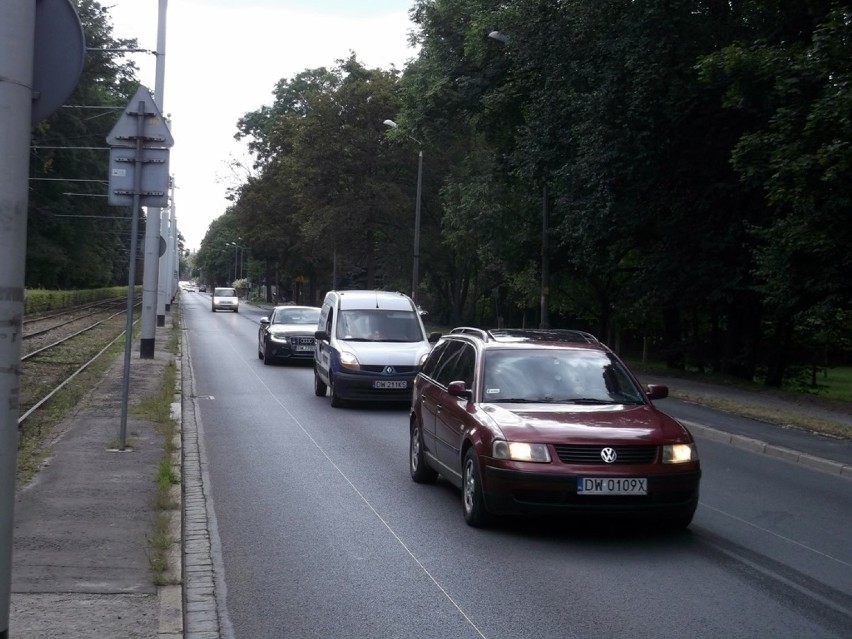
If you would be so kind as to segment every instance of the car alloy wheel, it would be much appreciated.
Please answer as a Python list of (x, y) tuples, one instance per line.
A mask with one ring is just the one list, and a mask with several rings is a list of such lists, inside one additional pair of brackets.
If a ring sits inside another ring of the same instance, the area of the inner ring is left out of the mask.
[(480, 527), (486, 525), (490, 519), (489, 515), (485, 509), (479, 470), (479, 463), (475, 449), (471, 446), (465, 455), (463, 465), (462, 492), (464, 516), (467, 523), (473, 527)]
[(418, 483), (431, 483), (437, 480), (437, 473), (427, 465), (423, 452), (422, 432), (417, 421), (412, 424), (410, 443), (410, 473), (412, 480)]

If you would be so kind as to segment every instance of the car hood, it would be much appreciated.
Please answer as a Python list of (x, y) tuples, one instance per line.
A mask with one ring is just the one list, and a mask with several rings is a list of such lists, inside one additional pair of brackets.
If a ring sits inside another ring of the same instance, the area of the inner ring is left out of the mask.
[(269, 332), (279, 334), (300, 334), (309, 335), (313, 337), (316, 330), (315, 324), (285, 324), (277, 323), (269, 325)]
[(515, 441), (582, 444), (603, 442), (639, 444), (658, 444), (662, 442), (680, 442), (692, 440), (687, 431), (679, 422), (658, 410), (652, 405), (638, 405), (626, 404), (597, 406), (561, 404), (533, 404), (507, 408), (507, 404), (484, 404), (481, 408), (508, 441)]
[(354, 354), (362, 366), (371, 365), (417, 366), (420, 362), (421, 357), (430, 350), (431, 346), (428, 342), (370, 342), (340, 341), (340, 350), (346, 350)]

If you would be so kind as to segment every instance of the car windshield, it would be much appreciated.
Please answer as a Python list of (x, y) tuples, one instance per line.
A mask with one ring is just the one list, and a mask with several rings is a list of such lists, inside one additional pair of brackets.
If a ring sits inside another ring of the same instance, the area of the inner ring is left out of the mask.
[(236, 293), (235, 289), (231, 288), (216, 288), (214, 292), (214, 296), (219, 297), (236, 297)]
[(274, 312), (271, 321), (272, 324), (304, 325), (317, 325), (320, 313), (320, 308), (287, 308), (285, 309), (279, 309)]
[(337, 337), (344, 340), (386, 342), (418, 342), (425, 339), (418, 318), (414, 311), (378, 309), (341, 310), (337, 326)]
[(583, 404), (644, 403), (643, 393), (622, 365), (607, 353), (577, 349), (523, 349), (489, 350), (484, 358), (483, 381), (483, 401), (488, 402), (547, 402)]

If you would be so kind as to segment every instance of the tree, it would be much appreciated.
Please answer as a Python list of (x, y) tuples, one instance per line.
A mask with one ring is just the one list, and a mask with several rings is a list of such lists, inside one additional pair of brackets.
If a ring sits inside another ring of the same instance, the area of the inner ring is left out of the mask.
[(106, 203), (104, 183), (108, 174), (108, 154), (105, 148), (105, 138), (114, 124), (118, 109), (124, 106), (136, 90), (135, 64), (123, 61), (124, 54), (99, 50), (136, 47), (135, 40), (114, 39), (107, 9), (94, 0), (78, 0), (75, 4), (83, 26), (88, 52), (81, 77), (66, 106), (35, 126), (32, 135), (31, 176), (32, 187), (29, 203), (26, 283), (28, 287), (81, 288), (126, 284), (129, 264), (130, 223), (128, 211), (110, 206)]

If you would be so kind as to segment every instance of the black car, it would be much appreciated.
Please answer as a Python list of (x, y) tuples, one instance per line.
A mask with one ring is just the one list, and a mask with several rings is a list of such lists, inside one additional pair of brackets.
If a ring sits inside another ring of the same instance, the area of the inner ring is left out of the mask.
[(314, 334), (317, 328), (320, 311), (319, 307), (287, 305), (281, 305), (274, 308), (270, 316), (261, 319), (258, 334), (258, 356), (267, 365), (272, 364), (276, 359), (313, 361), (314, 351)]

